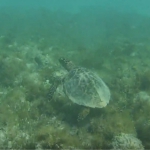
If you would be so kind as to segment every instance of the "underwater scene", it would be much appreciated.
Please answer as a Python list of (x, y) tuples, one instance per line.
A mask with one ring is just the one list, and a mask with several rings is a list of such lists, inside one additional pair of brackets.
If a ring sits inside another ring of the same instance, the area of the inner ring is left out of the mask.
[(0, 149), (34, 149), (38, 150), (47, 149), (95, 149), (127, 150), (129, 149), (138, 150), (150, 149), (150, 9), (150, 0), (144, 0), (75, 0), (28, 0), (24, 1), (16, 0), (1, 0), (0, 3)]

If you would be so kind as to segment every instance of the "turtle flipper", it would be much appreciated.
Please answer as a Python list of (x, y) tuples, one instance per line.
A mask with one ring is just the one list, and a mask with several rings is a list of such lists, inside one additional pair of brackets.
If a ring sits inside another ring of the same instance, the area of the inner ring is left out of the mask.
[(61, 79), (55, 79), (53, 83), (50, 88), (48, 95), (49, 100), (51, 100), (52, 99), (54, 94), (57, 89), (57, 88), (61, 82)]

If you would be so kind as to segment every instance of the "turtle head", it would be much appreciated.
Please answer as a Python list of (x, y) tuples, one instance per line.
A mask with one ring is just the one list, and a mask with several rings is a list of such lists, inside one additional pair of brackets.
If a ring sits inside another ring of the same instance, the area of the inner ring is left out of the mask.
[(69, 71), (74, 68), (74, 63), (73, 65), (72, 61), (70, 61), (64, 58), (60, 58), (59, 61), (62, 66), (68, 71)]

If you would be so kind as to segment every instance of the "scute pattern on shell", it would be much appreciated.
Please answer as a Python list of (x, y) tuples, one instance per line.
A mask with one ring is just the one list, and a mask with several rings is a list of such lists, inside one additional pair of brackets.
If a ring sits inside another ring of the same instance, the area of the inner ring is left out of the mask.
[(101, 78), (97, 76), (97, 75), (85, 68), (79, 67), (77, 67), (70, 70), (64, 79), (63, 84), (64, 91), (65, 93), (68, 97), (71, 100), (75, 103), (77, 103), (77, 104), (91, 107), (95, 108), (96, 107), (100, 108), (104, 107), (109, 103), (110, 97), (110, 92), (108, 88)]

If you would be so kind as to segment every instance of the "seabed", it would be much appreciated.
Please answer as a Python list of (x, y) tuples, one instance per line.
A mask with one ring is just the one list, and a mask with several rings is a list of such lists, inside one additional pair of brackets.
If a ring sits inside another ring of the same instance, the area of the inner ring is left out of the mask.
[[(91, 21), (89, 26), (86, 24), (88, 32), (86, 37), (81, 32), (85, 27), (81, 26), (83, 17), (88, 23), (88, 14), (86, 11), (76, 15), (62, 13), (59, 17), (59, 12), (51, 13), (41, 10), (39, 19), (43, 19), (44, 25), (41, 27), (38, 26), (39, 20), (36, 20), (35, 26), (30, 30), (27, 22), (25, 30), (20, 24), (19, 31), (15, 30), (17, 26), (2, 33), (0, 37), (0, 148), (9, 149), (114, 149), (121, 148), (146, 149), (150, 148), (150, 58), (150, 47), (149, 38), (143, 28), (148, 27), (149, 19), (145, 17), (145, 26), (141, 28), (140, 24), (135, 25), (130, 21), (132, 20), (127, 14), (125, 20), (118, 16), (110, 26), (109, 21), (107, 28), (98, 34), (94, 29), (95, 25), (94, 19)], [(79, 66), (85, 67), (97, 73), (105, 82), (108, 86), (111, 92), (111, 99), (108, 105), (104, 108), (89, 108), (72, 103), (64, 94), (61, 85), (57, 90), (54, 96), (53, 100), (49, 100), (48, 95), (50, 87), (53, 81), (53, 75), (56, 73), (66, 73), (57, 60), (62, 56), (67, 58)], [(128, 24), (128, 28), (123, 26), (124, 21)], [(107, 22), (110, 18), (107, 16), (103, 21)], [(123, 22), (117, 26), (118, 19)], [(124, 142), (124, 148), (120, 147), (122, 142)], [(93, 31), (89, 30), (93, 24)], [(96, 19), (94, 13), (92, 17)], [(137, 38), (140, 33), (141, 37)], [(143, 19), (143, 16), (138, 20)], [(96, 26), (96, 29), (101, 28)], [(92, 37), (88, 37), (90, 34)]]

